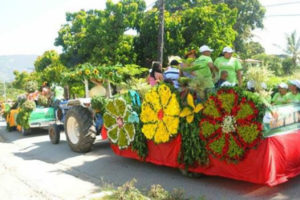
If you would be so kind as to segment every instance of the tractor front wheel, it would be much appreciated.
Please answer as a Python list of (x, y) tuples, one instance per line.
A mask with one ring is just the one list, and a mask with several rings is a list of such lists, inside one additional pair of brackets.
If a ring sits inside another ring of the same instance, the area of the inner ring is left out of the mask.
[(48, 130), (49, 135), (51, 143), (54, 144), (58, 144), (60, 141), (60, 135), (61, 131), (58, 125), (56, 124), (54, 124), (50, 126)]

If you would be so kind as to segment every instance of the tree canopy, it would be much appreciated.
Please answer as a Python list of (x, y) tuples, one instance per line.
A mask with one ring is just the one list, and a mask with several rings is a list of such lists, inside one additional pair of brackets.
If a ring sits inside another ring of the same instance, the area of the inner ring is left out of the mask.
[(62, 59), (65, 64), (70, 67), (87, 62), (91, 62), (97, 64), (115, 64), (119, 63), (123, 64), (134, 63), (136, 57), (133, 50), (133, 36), (123, 34), (130, 29), (134, 29), (137, 25), (145, 9), (145, 2), (142, 0), (122, 0), (118, 3), (114, 3), (110, 0), (106, 2), (106, 10), (92, 10), (86, 11), (82, 10), (74, 13), (67, 13), (66, 19), (67, 23), (60, 29), (57, 37), (55, 43), (56, 46), (62, 46), (63, 50)]
[(40, 72), (47, 68), (50, 65), (59, 62), (60, 58), (59, 54), (54, 50), (51, 50), (44, 52), (43, 55), (39, 56), (36, 60), (34, 64), (36, 72)]

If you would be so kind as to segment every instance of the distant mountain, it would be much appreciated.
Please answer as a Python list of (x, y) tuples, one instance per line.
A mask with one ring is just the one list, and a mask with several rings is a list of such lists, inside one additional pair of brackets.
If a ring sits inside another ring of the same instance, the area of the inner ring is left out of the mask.
[(5, 56), (0, 56), (0, 81), (12, 81), (14, 78), (13, 72), (14, 70), (23, 71), (33, 71), (34, 69), (34, 61), (36, 60), (37, 56), (38, 55), (9, 55)]

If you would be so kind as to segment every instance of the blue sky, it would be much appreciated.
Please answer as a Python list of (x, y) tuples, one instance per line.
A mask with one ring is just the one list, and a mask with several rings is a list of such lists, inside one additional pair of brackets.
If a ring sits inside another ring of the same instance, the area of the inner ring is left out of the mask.
[[(42, 54), (45, 50), (54, 49), (61, 50), (53, 45), (54, 40), (61, 25), (65, 23), (65, 13), (77, 11), (81, 9), (103, 9), (105, 6), (105, 0), (22, 0), (1, 0), (0, 15), (0, 55), (23, 54)], [(281, 46), (285, 46), (285, 34), (297, 29), (300, 37), (300, 16), (296, 17), (266, 17), (265, 22), (265, 28), (262, 30), (258, 30), (254, 31), (254, 40), (261, 42), (266, 49), (268, 53), (281, 53), (279, 48), (275, 48), (274, 44), (277, 44)], [(300, 0), (299, 3), (283, 6), (271, 7), (267, 7), (267, 16), (282, 14), (300, 14)], [(297, 2), (294, 0), (260, 0), (263, 5), (291, 2)], [(154, 0), (146, 0), (148, 5), (154, 2)]]

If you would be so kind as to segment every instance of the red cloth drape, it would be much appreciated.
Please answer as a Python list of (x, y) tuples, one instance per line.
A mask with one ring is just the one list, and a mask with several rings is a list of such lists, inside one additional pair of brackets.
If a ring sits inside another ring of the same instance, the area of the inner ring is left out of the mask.
[[(249, 151), (244, 160), (237, 163), (229, 163), (210, 156), (210, 165), (205, 167), (198, 166), (188, 169), (192, 172), (201, 173), (208, 175), (219, 176), (260, 184), (265, 184), (270, 186), (274, 186), (287, 181), (287, 180), (300, 174), (300, 130), (299, 130), (289, 134), (280, 135), (264, 139), (257, 148)], [(164, 144), (155, 145), (152, 141), (148, 141), (148, 147), (149, 153), (145, 161), (160, 165), (179, 168), (181, 166), (177, 161), (181, 146), (181, 137), (180, 135), (168, 143)], [(119, 150), (117, 146), (113, 145), (112, 146), (113, 151), (118, 155), (135, 159), (140, 160), (137, 154), (130, 149), (123, 150)]]

